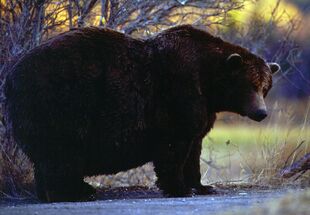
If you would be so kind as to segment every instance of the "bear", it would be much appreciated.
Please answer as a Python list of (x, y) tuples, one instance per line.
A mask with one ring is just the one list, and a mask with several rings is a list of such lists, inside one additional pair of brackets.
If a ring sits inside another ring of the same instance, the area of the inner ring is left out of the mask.
[(14, 139), (33, 163), (37, 195), (40, 200), (46, 202), (75, 201), (90, 200), (93, 196), (95, 190), (82, 181), (85, 176), (104, 174), (112, 174), (152, 162), (158, 179), (157, 184), (166, 196), (177, 197), (211, 193), (215, 191), (212, 186), (202, 186), (199, 163), (203, 138), (211, 129), (216, 119), (216, 114), (223, 111), (233, 112), (257, 121), (264, 119), (267, 115), (264, 99), (272, 85), (272, 75), (281, 68), (275, 63), (269, 63), (242, 47), (230, 43), (190, 25), (182, 25), (167, 29), (149, 38), (138, 39), (107, 28), (88, 27), (75, 29), (52, 38), (25, 54), (10, 70), (5, 83), (5, 116), (8, 128)]

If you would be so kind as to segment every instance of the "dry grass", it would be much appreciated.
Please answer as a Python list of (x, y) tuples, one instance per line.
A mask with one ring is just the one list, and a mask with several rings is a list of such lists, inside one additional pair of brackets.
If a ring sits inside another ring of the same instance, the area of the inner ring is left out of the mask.
[(7, 142), (2, 141), (0, 144), (0, 164), (1, 162), (0, 169), (0, 197), (13, 198), (22, 198), (26, 197), (33, 196), (34, 187), (34, 183), (33, 168), (31, 163), (25, 155), (15, 144), (11, 144)]
[(244, 119), (237, 124), (223, 123), (223, 119), (231, 117), (229, 116), (221, 116), (221, 120), (218, 121), (214, 129), (204, 140), (204, 149), (202, 155), (202, 171), (204, 174), (203, 182), (208, 183), (233, 181), (238, 182), (245, 182), (273, 186), (278, 186), (291, 184), (296, 185), (309, 186), (309, 173), (288, 179), (282, 179), (279, 175), (279, 170), (292, 163), (296, 160), (310, 151), (310, 120), (309, 116), (310, 104), (310, 100), (303, 104), (304, 109), (300, 109), (301, 104), (295, 108), (284, 103), (275, 103), (270, 117), (264, 124), (256, 125), (251, 122), (244, 122)]

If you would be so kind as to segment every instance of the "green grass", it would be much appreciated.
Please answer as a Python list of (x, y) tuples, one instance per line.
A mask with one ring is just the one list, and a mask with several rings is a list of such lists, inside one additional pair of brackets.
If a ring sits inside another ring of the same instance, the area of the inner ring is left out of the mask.
[[(276, 185), (294, 182), (294, 179), (284, 180), (278, 176), (280, 169), (294, 161), (310, 151), (310, 128), (308, 119), (298, 124), (288, 120), (286, 124), (282, 123), (271, 123), (272, 116), (269, 121), (261, 124), (255, 123), (225, 123), (218, 121), (203, 142), (202, 163), (203, 183), (227, 182), (231, 181), (257, 183), (268, 185)], [(309, 179), (306, 174), (300, 180), (302, 184)]]
[(304, 128), (298, 126), (294, 127), (276, 126), (271, 127), (269, 126), (263, 127), (265, 126), (241, 125), (219, 125), (212, 129), (206, 138), (204, 138), (203, 145), (205, 146), (216, 143), (217, 145), (213, 147), (221, 148), (225, 147), (230, 144), (236, 144), (241, 147), (248, 148), (252, 148), (258, 145), (263, 144), (276, 144), (281, 143), (296, 144), (296, 142), (305, 141), (310, 140), (310, 127)]

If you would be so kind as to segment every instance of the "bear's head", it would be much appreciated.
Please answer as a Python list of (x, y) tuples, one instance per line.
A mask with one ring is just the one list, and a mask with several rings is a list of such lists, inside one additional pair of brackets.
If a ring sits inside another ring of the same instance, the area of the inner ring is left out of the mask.
[(226, 111), (230, 111), (235, 112), (243, 116), (246, 116), (255, 121), (262, 121), (267, 115), (267, 108), (264, 99), (272, 86), (272, 75), (280, 70), (280, 66), (275, 63), (267, 63), (261, 58), (238, 46), (240, 53), (236, 52), (231, 53), (225, 56), (220, 66), (222, 74), (220, 75), (222, 84), (219, 85), (226, 88), (218, 91), (222, 91), (223, 101), (222, 108)]
[[(252, 53), (246, 49), (237, 45), (232, 44), (212, 35), (205, 31), (189, 25), (184, 25), (171, 28), (159, 34), (150, 40), (153, 47), (157, 47), (156, 51), (162, 60), (155, 65), (160, 65), (160, 70), (171, 69), (173, 73), (177, 73), (184, 76), (186, 80), (194, 80), (195, 84), (195, 91), (205, 99), (207, 107), (211, 112), (218, 112), (225, 111), (234, 112), (252, 119), (256, 121), (262, 121), (267, 115), (267, 111), (264, 99), (271, 88), (272, 84), (272, 75), (281, 69), (277, 63), (267, 63), (260, 57)], [(189, 74), (189, 77), (183, 74)], [(170, 65), (165, 67), (162, 65)]]

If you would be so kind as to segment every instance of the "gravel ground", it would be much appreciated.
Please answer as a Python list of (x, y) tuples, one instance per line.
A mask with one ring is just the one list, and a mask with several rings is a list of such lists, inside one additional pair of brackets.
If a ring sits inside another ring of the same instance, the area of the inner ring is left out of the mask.
[(89, 202), (67, 203), (62, 203), (42, 204), (35, 201), (36, 200), (4, 201), (0, 202), (0, 215), (34, 215), (38, 214), (51, 215), (57, 214), (70, 215), (80, 215), (111, 214), (115, 215), (130, 214), (154, 214), (158, 215), (163, 214), (193, 214), (197, 215), (204, 214), (220, 214), (224, 213), (231, 214), (241, 213), (246, 214), (252, 214), (246, 212), (253, 208), (258, 208), (262, 207), (267, 203), (274, 200), (282, 198), (291, 191), (285, 190), (253, 189), (232, 189), (224, 191), (220, 190), (220, 194), (205, 196), (197, 196), (186, 198), (164, 198), (159, 190), (155, 188), (150, 189), (139, 187), (133, 187), (131, 188), (119, 188), (100, 191), (97, 195), (97, 201)]

